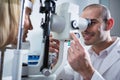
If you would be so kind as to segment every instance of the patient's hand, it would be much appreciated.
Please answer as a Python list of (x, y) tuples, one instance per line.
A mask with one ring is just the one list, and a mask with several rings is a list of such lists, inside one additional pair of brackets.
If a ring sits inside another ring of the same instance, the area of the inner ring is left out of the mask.
[(60, 44), (59, 40), (53, 39), (52, 35), (50, 35), (50, 41), (49, 52), (54, 53), (59, 53), (59, 48)]
[(49, 47), (49, 53), (50, 51), (49, 55), (49, 59), (50, 57), (49, 61), (52, 68), (54, 67), (57, 62), (59, 54), (58, 55), (59, 51), (60, 41), (55, 39), (54, 40), (51, 34), (50, 36), (50, 40), (49, 44), (50, 42)]

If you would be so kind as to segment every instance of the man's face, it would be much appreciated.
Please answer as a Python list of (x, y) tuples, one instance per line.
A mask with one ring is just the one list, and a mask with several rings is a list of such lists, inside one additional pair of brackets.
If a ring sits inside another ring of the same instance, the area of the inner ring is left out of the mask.
[(97, 8), (91, 8), (93, 9), (88, 9), (84, 10), (81, 16), (81, 17), (91, 19), (91, 23), (86, 30), (82, 32), (83, 37), (84, 39), (84, 43), (87, 45), (94, 45), (98, 44), (103, 41), (104, 41), (104, 37), (105, 33), (104, 35), (105, 29), (105, 27), (106, 25), (100, 16), (101, 14), (101, 10)]
[(28, 30), (32, 30), (33, 28), (32, 23), (31, 25), (30, 15), (32, 10), (30, 8), (26, 7), (25, 15), (24, 26), (23, 38), (23, 42), (25, 42), (27, 37), (28, 31)]

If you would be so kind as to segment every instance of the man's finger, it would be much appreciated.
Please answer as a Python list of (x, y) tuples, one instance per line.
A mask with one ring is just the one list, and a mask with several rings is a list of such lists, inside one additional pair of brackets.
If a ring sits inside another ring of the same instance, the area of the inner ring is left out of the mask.
[(76, 46), (77, 46), (80, 47), (78, 46), (82, 47), (82, 46), (79, 41), (79, 40), (74, 33), (70, 33), (71, 36), (75, 42)]
[(79, 40), (78, 39), (74, 33), (70, 33), (71, 36), (75, 42), (79, 42)]

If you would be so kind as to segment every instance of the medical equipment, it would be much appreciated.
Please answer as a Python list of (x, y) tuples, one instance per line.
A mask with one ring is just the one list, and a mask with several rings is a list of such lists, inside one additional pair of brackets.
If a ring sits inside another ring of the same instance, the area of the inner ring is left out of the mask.
[[(54, 0), (45, 0), (45, 6), (41, 6), (40, 9), (40, 13), (45, 14), (45, 20), (42, 20), (42, 22), (41, 26), (43, 30), (43, 40), (42, 44), (40, 48), (41, 48), (41, 52), (26, 52), (28, 53), (26, 58), (28, 59), (26, 66), (25, 67), (24, 65), (22, 69), (22, 61), (23, 52), (20, 46), (22, 44), (19, 44), (18, 46), (18, 50), (15, 50), (14, 58), (12, 59), (15, 59), (13, 65), (18, 65), (13, 67), (16, 70), (12, 70), (14, 71), (12, 74), (12, 80), (56, 80), (57, 77), (63, 68), (66, 63), (67, 59), (67, 49), (68, 45), (66, 44), (65, 40), (71, 40), (70, 36), (70, 32), (78, 33), (79, 35), (79, 30), (82, 31), (83, 31), (87, 28), (88, 24), (90, 24), (91, 21), (88, 19), (86, 19), (79, 17), (79, 6), (71, 3), (64, 3), (60, 5), (56, 8), (56, 4)], [(54, 38), (60, 40), (60, 49), (59, 54), (58, 61), (54, 67), (52, 69), (51, 66), (49, 64), (49, 40), (50, 32), (52, 32)], [(20, 42), (21, 43), (21, 40), (19, 40)], [(21, 39), (20, 37), (19, 39)], [(42, 1), (41, 2), (42, 4)], [(19, 54), (20, 53), (22, 54)], [(21, 77), (22, 76), (24, 77)]]
[[(42, 21), (42, 26), (41, 24), (44, 33), (43, 34), (43, 43), (41, 47), (42, 48), (41, 50), (43, 51), (39, 52), (42, 54), (37, 53), (39, 54), (32, 53), (28, 55), (28, 77), (24, 78), (26, 80), (56, 80), (57, 77), (63, 68), (66, 63), (67, 59), (67, 48), (65, 47), (68, 47), (65, 41), (66, 40), (71, 40), (70, 36), (70, 32), (78, 33), (79, 35), (79, 31), (83, 31), (87, 28), (91, 21), (88, 19), (86, 19), (79, 17), (79, 6), (71, 3), (64, 3), (58, 6), (58, 8), (56, 8), (56, 12), (53, 10), (55, 10), (55, 2), (52, 0), (46, 0), (45, 3), (45, 7), (43, 7), (42, 5), (40, 13), (45, 13), (45, 21)], [(51, 31), (53, 33), (53, 37), (59, 40), (60, 40), (60, 49), (58, 61), (55, 66), (51, 69), (51, 67), (49, 65), (49, 50), (48, 52), (49, 44), (49, 37)], [(50, 5), (51, 5), (53, 6), (51, 7)], [(49, 3), (53, 3), (51, 4)], [(51, 11), (52, 9), (53, 11)]]

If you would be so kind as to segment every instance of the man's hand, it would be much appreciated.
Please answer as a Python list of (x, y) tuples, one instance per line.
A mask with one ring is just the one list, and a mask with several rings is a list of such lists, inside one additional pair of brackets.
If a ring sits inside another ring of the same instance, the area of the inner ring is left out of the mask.
[(83, 46), (82, 46), (74, 33), (71, 33), (71, 37), (73, 38), (73, 41), (72, 41), (70, 46), (68, 50), (68, 61), (71, 66), (73, 69), (74, 70), (79, 73), (83, 76), (84, 80), (90, 80), (94, 72), (94, 70), (91, 63), (90, 58), (88, 53)]

